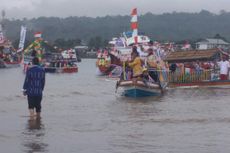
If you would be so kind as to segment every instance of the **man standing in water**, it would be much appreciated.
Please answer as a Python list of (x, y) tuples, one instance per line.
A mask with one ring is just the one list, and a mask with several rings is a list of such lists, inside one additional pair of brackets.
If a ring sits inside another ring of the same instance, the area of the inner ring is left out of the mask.
[[(35, 116), (39, 118), (40, 116), (41, 108), (42, 94), (45, 84), (45, 70), (41, 67), (39, 65), (39, 59), (36, 57), (34, 57), (32, 61), (33, 66), (27, 70), (27, 71), (23, 87), (23, 93), (26, 97), (27, 94), (29, 113), (30, 111), (30, 117), (35, 117)], [(36, 109), (36, 113), (35, 115), (35, 111)]]

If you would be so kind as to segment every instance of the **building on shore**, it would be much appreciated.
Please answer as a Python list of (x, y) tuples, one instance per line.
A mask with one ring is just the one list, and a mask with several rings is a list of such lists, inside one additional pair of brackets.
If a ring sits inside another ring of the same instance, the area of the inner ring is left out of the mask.
[(202, 50), (216, 48), (221, 48), (225, 49), (229, 47), (230, 45), (230, 43), (227, 42), (221, 39), (209, 38), (211, 39), (205, 39), (202, 41), (196, 43), (196, 49), (198, 50)]

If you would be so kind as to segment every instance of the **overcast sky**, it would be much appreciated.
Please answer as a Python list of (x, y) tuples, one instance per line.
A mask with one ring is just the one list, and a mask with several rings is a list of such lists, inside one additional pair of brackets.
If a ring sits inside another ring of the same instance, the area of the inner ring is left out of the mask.
[(10, 18), (20, 19), (24, 17), (29, 18), (44, 16), (66, 17), (71, 16), (87, 16), (94, 17), (98, 16), (115, 15), (129, 15), (132, 8), (137, 7), (139, 14), (143, 14), (147, 12), (151, 12), (155, 14), (160, 14), (166, 12), (171, 12), (175, 11), (180, 12), (199, 12), (203, 9), (208, 10), (214, 13), (218, 13), (222, 10), (230, 11), (230, 0), (0, 0), (0, 10), (6, 10), (6, 17), (12, 19)]

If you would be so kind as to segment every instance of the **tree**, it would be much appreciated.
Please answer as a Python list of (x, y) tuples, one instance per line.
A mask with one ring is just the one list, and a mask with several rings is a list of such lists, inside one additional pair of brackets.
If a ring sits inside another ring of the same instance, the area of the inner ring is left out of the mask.
[(221, 39), (227, 42), (228, 42), (227, 39), (219, 34), (216, 34), (213, 38), (217, 39)]

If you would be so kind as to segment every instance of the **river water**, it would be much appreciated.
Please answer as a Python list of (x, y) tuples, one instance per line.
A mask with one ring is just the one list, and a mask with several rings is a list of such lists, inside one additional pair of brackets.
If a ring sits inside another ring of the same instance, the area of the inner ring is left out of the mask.
[(22, 72), (22, 68), (0, 69), (0, 132), (0, 147), (2, 153), (92, 153), (218, 153), (230, 153), (230, 89), (184, 89), (170, 90), (164, 95), (160, 97), (154, 97), (134, 99), (122, 97), (115, 93), (115, 80), (96, 76), (95, 60), (83, 60), (79, 65), (79, 72), (75, 74), (46, 74), (46, 84), (42, 106), (42, 118), (39, 120), (30, 120), (28, 114), (26, 97), (22, 95), (21, 90), (25, 75)]

